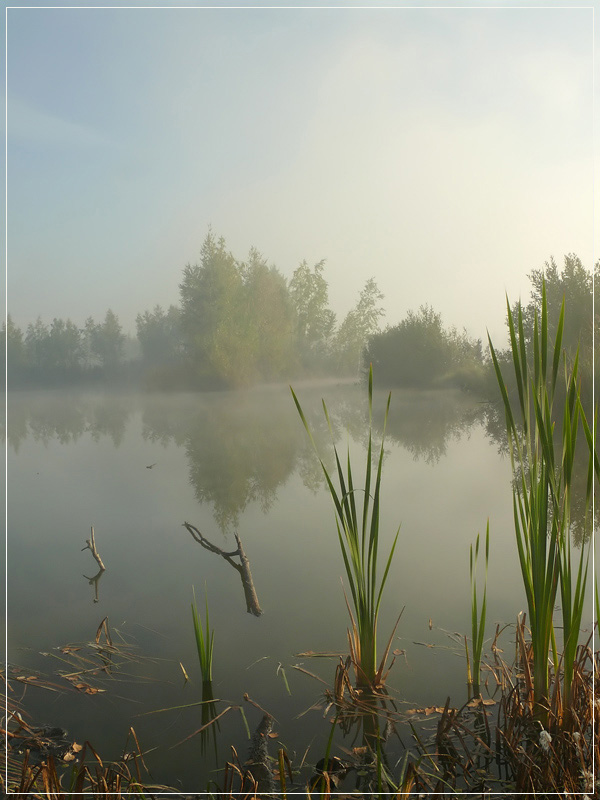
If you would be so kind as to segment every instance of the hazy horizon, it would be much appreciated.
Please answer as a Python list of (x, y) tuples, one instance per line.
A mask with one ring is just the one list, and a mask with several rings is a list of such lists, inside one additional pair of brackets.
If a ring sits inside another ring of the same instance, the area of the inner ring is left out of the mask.
[(8, 227), (8, 309), (17, 325), (56, 317), (100, 320), (111, 307), (128, 333), (135, 335), (135, 315), (155, 306), (176, 303), (183, 266), (196, 262), (209, 225), (240, 261), (253, 245), (289, 279), (304, 258), (311, 265), (325, 258), (331, 306), (340, 320), (354, 304), (366, 280), (373, 276), (384, 295), (385, 324), (395, 324), (425, 302), (441, 313), (445, 325), (465, 328), (474, 337), (504, 335), (505, 291), (512, 300), (529, 295), (528, 273), (553, 257), (560, 266), (566, 253), (575, 252), (588, 270), (593, 268), (593, 8), (496, 8), (482, 2), (471, 8), (106, 8), (10, 8), (7, 13)]

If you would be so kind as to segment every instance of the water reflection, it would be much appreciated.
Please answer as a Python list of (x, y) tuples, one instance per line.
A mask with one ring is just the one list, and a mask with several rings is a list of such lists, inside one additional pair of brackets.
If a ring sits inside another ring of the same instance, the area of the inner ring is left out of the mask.
[[(577, 548), (590, 539), (592, 532), (600, 527), (600, 504), (596, 503), (592, 517), (592, 504), (588, 498), (589, 464), (589, 449), (581, 426), (576, 445), (570, 498), (571, 508), (570, 530), (573, 543)], [(483, 421), (488, 438), (494, 442), (500, 455), (509, 459), (508, 439), (506, 431), (505, 412), (502, 404), (487, 403), (484, 407)], [(561, 453), (563, 432), (561, 419), (558, 419), (554, 429), (554, 452)], [(596, 493), (599, 487), (597, 477), (593, 476), (593, 489)], [(516, 486), (517, 477), (514, 482)]]
[(397, 397), (393, 396), (387, 431), (387, 438), (406, 449), (412, 455), (414, 460), (422, 460), (431, 465), (435, 464), (446, 455), (449, 443), (466, 436), (474, 425), (483, 421), (486, 414), (485, 404), (474, 401), (457, 392), (413, 391), (401, 391)]
[[(97, 394), (53, 391), (39, 392), (11, 392), (8, 396), (8, 442), (16, 453), (28, 436), (45, 445), (54, 440), (67, 445), (88, 434), (95, 443), (107, 437), (118, 448), (133, 418), (141, 415), (143, 440), (165, 446), (172, 442), (186, 451), (190, 484), (199, 503), (212, 505), (215, 520), (223, 531), (237, 530), (241, 514), (255, 502), (266, 514), (272, 507), (278, 492), (295, 472), (311, 492), (318, 492), (324, 485), (323, 471), (306, 436), (286, 387), (245, 392), (164, 395), (140, 394)], [(450, 443), (468, 435), (475, 424), (482, 424), (501, 455), (507, 455), (504, 416), (500, 406), (480, 403), (457, 392), (399, 390), (393, 393), (386, 440), (406, 450), (417, 460), (434, 465), (446, 456)], [(328, 469), (334, 468), (331, 441), (351, 440), (364, 447), (368, 416), (366, 388), (358, 385), (297, 386), (297, 392), (322, 459)], [(586, 518), (586, 493), (587, 465), (583, 446), (573, 493), (573, 537), (577, 544), (589, 536), (590, 520)], [(380, 435), (386, 396), (375, 393), (373, 430)], [(331, 431), (322, 412), (321, 395), (326, 397)], [(600, 503), (593, 523), (600, 524)]]
[(63, 444), (75, 442), (88, 432), (96, 443), (103, 437), (109, 437), (117, 448), (121, 444), (129, 421), (135, 408), (134, 398), (120, 395), (81, 395), (73, 393), (56, 391), (42, 391), (38, 392), (8, 392), (8, 429), (2, 433), (14, 451), (18, 452), (22, 443), (30, 436), (35, 441), (46, 445), (55, 440)]

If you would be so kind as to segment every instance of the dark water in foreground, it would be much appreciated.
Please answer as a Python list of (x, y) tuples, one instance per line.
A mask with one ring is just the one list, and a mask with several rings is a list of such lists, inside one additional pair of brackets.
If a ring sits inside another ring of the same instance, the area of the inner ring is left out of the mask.
[[(40, 672), (36, 682), (49, 681), (55, 691), (12, 680), (15, 695), (35, 721), (63, 727), (80, 743), (87, 739), (108, 759), (122, 754), (130, 725), (136, 730), (154, 780), (191, 791), (204, 789), (211, 771), (228, 760), (232, 743), (243, 758), (249, 745), (241, 715), (233, 710), (223, 717), (206, 754), (201, 752), (201, 735), (172, 747), (201, 726), (200, 706), (147, 714), (156, 710), (197, 703), (202, 695), (190, 608), (193, 586), (201, 609), (206, 591), (215, 638), (213, 689), (218, 710), (242, 704), (251, 730), (262, 714), (243, 698), (245, 694), (277, 718), (273, 754), (282, 742), (293, 759), (319, 760), (329, 732), (322, 697), (325, 686), (294, 667), (314, 673), (331, 685), (338, 660), (299, 656), (308, 651), (346, 654), (347, 615), (341, 582), (343, 569), (330, 499), (287, 387), (271, 387), (237, 394), (109, 395), (50, 392), (9, 394), (8, 444), (8, 662), (12, 679)], [(464, 651), (448, 633), (470, 633), (469, 546), (490, 519), (491, 555), (488, 584), (488, 631), (491, 636), (497, 622), (512, 621), (524, 605), (514, 542), (509, 463), (486, 430), (482, 407), (457, 395), (397, 391), (392, 397), (382, 491), (381, 551), (385, 553), (400, 523), (400, 538), (380, 615), (381, 639), (387, 638), (401, 609), (405, 608), (393, 645), (400, 652), (388, 682), (402, 708), (443, 704), (449, 694), (456, 706), (466, 700)], [(298, 385), (297, 390), (322, 454), (331, 462), (331, 448), (319, 401), (326, 396), (341, 450), (349, 442), (358, 481), (362, 478), (367, 411), (364, 387)], [(237, 531), (249, 560), (262, 616), (248, 614), (240, 576), (223, 558), (200, 547), (181, 524), (188, 520), (221, 550), (234, 551)], [(105, 616), (116, 648), (110, 665), (99, 660), (93, 645), (98, 627)], [(92, 524), (106, 571), (94, 585), (97, 566), (85, 544)], [(377, 420), (385, 399), (377, 397)]]

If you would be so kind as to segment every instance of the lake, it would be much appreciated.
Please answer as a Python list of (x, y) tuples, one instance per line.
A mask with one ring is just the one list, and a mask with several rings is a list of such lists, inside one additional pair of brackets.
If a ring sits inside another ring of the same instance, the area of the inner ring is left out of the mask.
[[(241, 704), (251, 732), (262, 718), (258, 705), (277, 718), (272, 753), (283, 742), (294, 763), (315, 763), (323, 754), (329, 731), (323, 698), (325, 685), (301, 670), (316, 674), (331, 687), (338, 659), (301, 656), (305, 652), (346, 654), (348, 617), (342, 583), (344, 573), (330, 496), (287, 386), (270, 386), (237, 393), (126, 394), (71, 391), (11, 392), (8, 397), (8, 672), (15, 695), (35, 723), (64, 727), (80, 743), (88, 739), (105, 759), (121, 756), (133, 725), (154, 781), (199, 792), (230, 756), (233, 744), (244, 761), (249, 743), (241, 714), (232, 709), (205, 733), (178, 744), (201, 726), (201, 682), (190, 608), (193, 586), (201, 613), (207, 596), (214, 637), (213, 689), (218, 711)], [(392, 393), (382, 484), (381, 554), (386, 553), (400, 524), (400, 537), (383, 599), (379, 628), (382, 648), (401, 610), (405, 608), (392, 645), (399, 655), (387, 681), (403, 709), (466, 701), (466, 661), (457, 636), (470, 633), (469, 547), (490, 523), (487, 636), (493, 636), (496, 623), (512, 622), (525, 605), (514, 538), (510, 464), (484, 406), (456, 393), (397, 390)], [(320, 404), (326, 398), (339, 451), (350, 449), (358, 485), (363, 478), (368, 415), (365, 385), (298, 383), (295, 387), (325, 463), (333, 465), (331, 442)], [(234, 552), (238, 533), (248, 560), (262, 615), (248, 613), (240, 575), (224, 558), (196, 543), (182, 522), (192, 523), (214, 546)], [(105, 617), (115, 650), (111, 663), (98, 673), (97, 630)], [(86, 544), (92, 526), (106, 571), (94, 582), (98, 568)], [(376, 394), (374, 431), (377, 445), (386, 396)]]

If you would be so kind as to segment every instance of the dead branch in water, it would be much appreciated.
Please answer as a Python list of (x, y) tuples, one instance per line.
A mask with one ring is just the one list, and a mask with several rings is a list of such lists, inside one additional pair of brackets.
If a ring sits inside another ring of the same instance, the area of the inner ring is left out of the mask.
[[(206, 549), (223, 557), (240, 575), (242, 582), (248, 612), (258, 617), (263, 613), (260, 607), (254, 586), (249, 562), (242, 545), (239, 535), (236, 532), (235, 536), (237, 547), (236, 551), (226, 552), (211, 542), (194, 526), (188, 522), (184, 522), (183, 525), (197, 542)], [(238, 556), (241, 563), (237, 563), (232, 559)]]
[(106, 569), (98, 552), (96, 546), (95, 539), (95, 535), (93, 526), (91, 526), (91, 538), (86, 540), (86, 547), (82, 548), (82, 551), (89, 549), (91, 550), (93, 556), (98, 564), (101, 571), (103, 571)]

